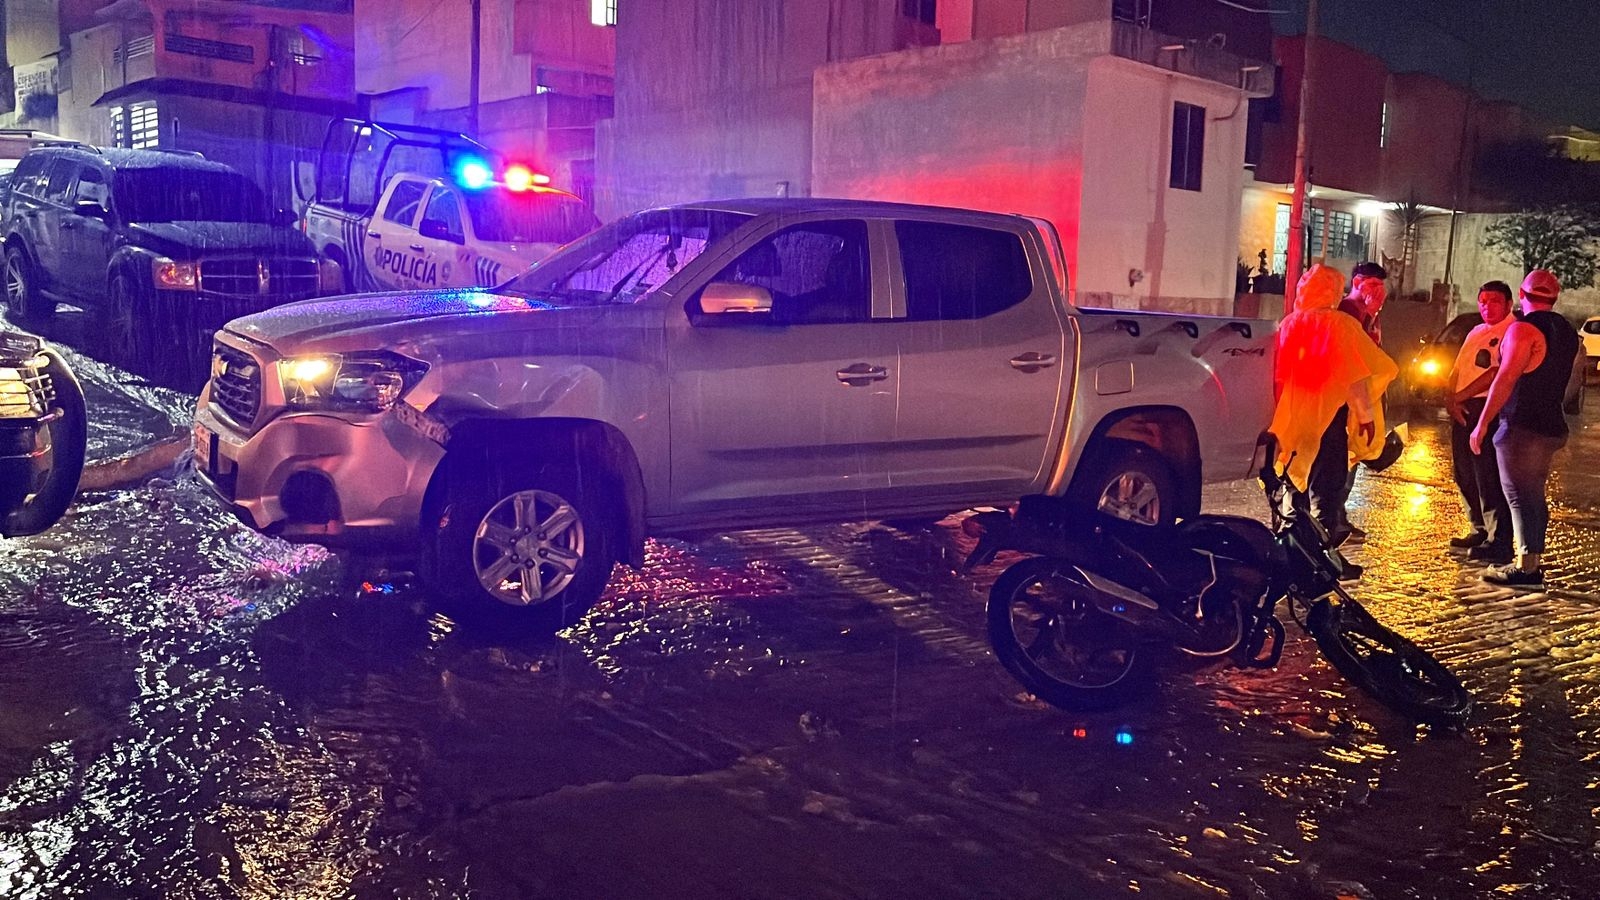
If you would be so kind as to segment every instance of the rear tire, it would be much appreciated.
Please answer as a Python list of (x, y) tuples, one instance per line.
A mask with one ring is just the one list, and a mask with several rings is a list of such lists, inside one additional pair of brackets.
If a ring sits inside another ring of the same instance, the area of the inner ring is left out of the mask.
[(49, 319), (56, 310), (56, 303), (41, 296), (38, 288), (36, 270), (26, 252), (19, 246), (11, 246), (5, 252), (5, 280), (7, 304), (22, 322), (36, 323)]
[(1010, 566), (991, 588), (986, 613), (991, 646), (1004, 668), (1033, 695), (1052, 705), (1071, 711), (1104, 710), (1120, 706), (1144, 692), (1152, 681), (1154, 647), (1139, 644), (1131, 627), (1095, 609), (1081, 593), (1089, 589), (1066, 574), (1071, 569), (1058, 560), (1035, 556)]
[(1077, 505), (1138, 524), (1167, 526), (1176, 521), (1179, 502), (1178, 481), (1166, 459), (1149, 446), (1125, 439), (1105, 439), (1096, 445), (1073, 480), (1068, 498)]
[(1461, 728), (1470, 716), (1473, 699), (1456, 677), (1423, 649), (1382, 625), (1357, 603), (1342, 595), (1339, 604), (1324, 598), (1312, 606), (1305, 625), (1327, 659), (1347, 679), (1389, 707), (1417, 721), (1450, 729)]
[(601, 598), (617, 558), (617, 529), (603, 479), (593, 477), (589, 469), (579, 470), (551, 463), (513, 459), (509, 454), (460, 450), (447, 464), (445, 502), (433, 522), (422, 576), (461, 620), (495, 629), (547, 634), (574, 623)]

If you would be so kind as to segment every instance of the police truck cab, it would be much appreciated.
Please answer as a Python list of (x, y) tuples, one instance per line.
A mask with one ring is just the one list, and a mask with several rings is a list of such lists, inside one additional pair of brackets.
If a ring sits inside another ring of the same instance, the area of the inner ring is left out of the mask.
[(316, 161), (301, 172), (300, 198), (304, 205), (302, 229), (324, 256), (339, 264), (346, 292), (494, 286), (504, 282), (600, 224), (581, 198), (551, 186), (549, 177), (501, 155), (464, 135), (414, 126), (346, 119), (331, 123)]
[(454, 182), (417, 173), (400, 173), (391, 178), (366, 231), (366, 269), (377, 288), (391, 290), (494, 286), (506, 281), (561, 246), (595, 229), (599, 223), (586, 204), (574, 195), (535, 182), (536, 176), (524, 167), (511, 166), (499, 180), (477, 181), (485, 176), (469, 172), (470, 180)]

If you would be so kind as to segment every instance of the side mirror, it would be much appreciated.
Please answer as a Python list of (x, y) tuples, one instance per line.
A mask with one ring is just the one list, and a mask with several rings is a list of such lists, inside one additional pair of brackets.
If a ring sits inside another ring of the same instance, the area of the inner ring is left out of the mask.
[(441, 219), (424, 219), (419, 226), (419, 234), (425, 238), (450, 241), (456, 243), (464, 243), (464, 239), (461, 235), (452, 234), (448, 225)]
[(727, 282), (715, 282), (706, 286), (701, 295), (700, 302), (701, 311), (708, 315), (742, 314), (761, 313), (770, 314), (772, 310), (772, 295), (767, 289), (756, 286)]
[(82, 216), (104, 220), (108, 215), (107, 211), (99, 201), (79, 199), (75, 202), (73, 208), (75, 214)]

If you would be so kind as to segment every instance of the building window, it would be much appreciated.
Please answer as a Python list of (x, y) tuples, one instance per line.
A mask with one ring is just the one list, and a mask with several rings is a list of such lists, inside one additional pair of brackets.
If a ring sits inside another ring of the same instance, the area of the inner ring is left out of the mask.
[(1178, 102), (1174, 104), (1170, 186), (1177, 189), (1197, 191), (1202, 190), (1202, 168), (1204, 151), (1205, 107)]
[(1380, 138), (1380, 148), (1386, 148), (1388, 144), (1390, 121), (1389, 108), (1389, 104), (1386, 99), (1382, 104), (1381, 111)]
[(902, 15), (931, 26), (936, 25), (936, 0), (901, 0)]
[(591, 22), (598, 26), (615, 26), (617, 22), (617, 0), (591, 0)]
[[(1327, 212), (1320, 208), (1311, 207), (1307, 209), (1307, 237), (1308, 259), (1365, 259), (1366, 243), (1364, 237), (1356, 231), (1354, 215), (1349, 212), (1336, 210)], [(1326, 243), (1323, 237), (1326, 227)]]
[(139, 149), (159, 147), (160, 126), (156, 103), (152, 101), (133, 103), (127, 107), (115, 106), (110, 109), (112, 129), (117, 146)]

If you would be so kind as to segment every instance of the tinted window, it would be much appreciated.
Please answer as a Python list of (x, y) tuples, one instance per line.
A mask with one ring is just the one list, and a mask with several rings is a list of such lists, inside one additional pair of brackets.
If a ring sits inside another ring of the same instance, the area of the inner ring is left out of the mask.
[(67, 160), (57, 160), (51, 169), (47, 184), (42, 195), (44, 199), (65, 204), (72, 181), (80, 166)]
[(1174, 106), (1170, 168), (1170, 187), (1198, 192), (1202, 189), (1202, 172), (1204, 152), (1205, 108), (1177, 101)]
[(437, 221), (443, 224), (447, 233), (455, 240), (464, 241), (459, 201), (451, 191), (441, 188), (434, 191), (429, 200), (424, 217), (424, 221)]
[(51, 157), (38, 154), (26, 155), (19, 163), (14, 174), (13, 190), (36, 196), (41, 192)]
[(1592, 334), (1600, 334), (1600, 319), (1590, 320), (1585, 322), (1582, 329), (1585, 333)]
[(978, 319), (1014, 306), (1032, 293), (1033, 283), (1027, 255), (1019, 235), (1009, 232), (950, 224), (903, 221), (896, 224), (907, 295), (907, 318), (914, 320)]
[(869, 321), (871, 314), (871, 284), (865, 223), (857, 221), (812, 223), (785, 229), (747, 250), (715, 277), (713, 282), (730, 282), (766, 288), (774, 298), (771, 316), (759, 319), (776, 324), (819, 324)]
[(485, 190), (465, 195), (476, 239), (488, 242), (520, 242), (564, 244), (583, 236), (599, 226), (598, 220), (586, 205), (576, 198), (564, 193), (532, 191)]
[(93, 166), (84, 166), (80, 173), (74, 193), (74, 199), (78, 201), (90, 201), (99, 203), (103, 206), (107, 205), (109, 200), (109, 190), (102, 172)]
[(168, 168), (119, 169), (113, 176), (113, 191), (117, 207), (122, 217), (131, 222), (155, 223), (181, 221), (267, 222), (268, 213), (264, 195), (254, 183), (237, 172), (212, 170), (178, 165)]
[(397, 184), (390, 197), (383, 213), (383, 218), (388, 221), (408, 226), (413, 225), (427, 185), (421, 182), (406, 180)]

